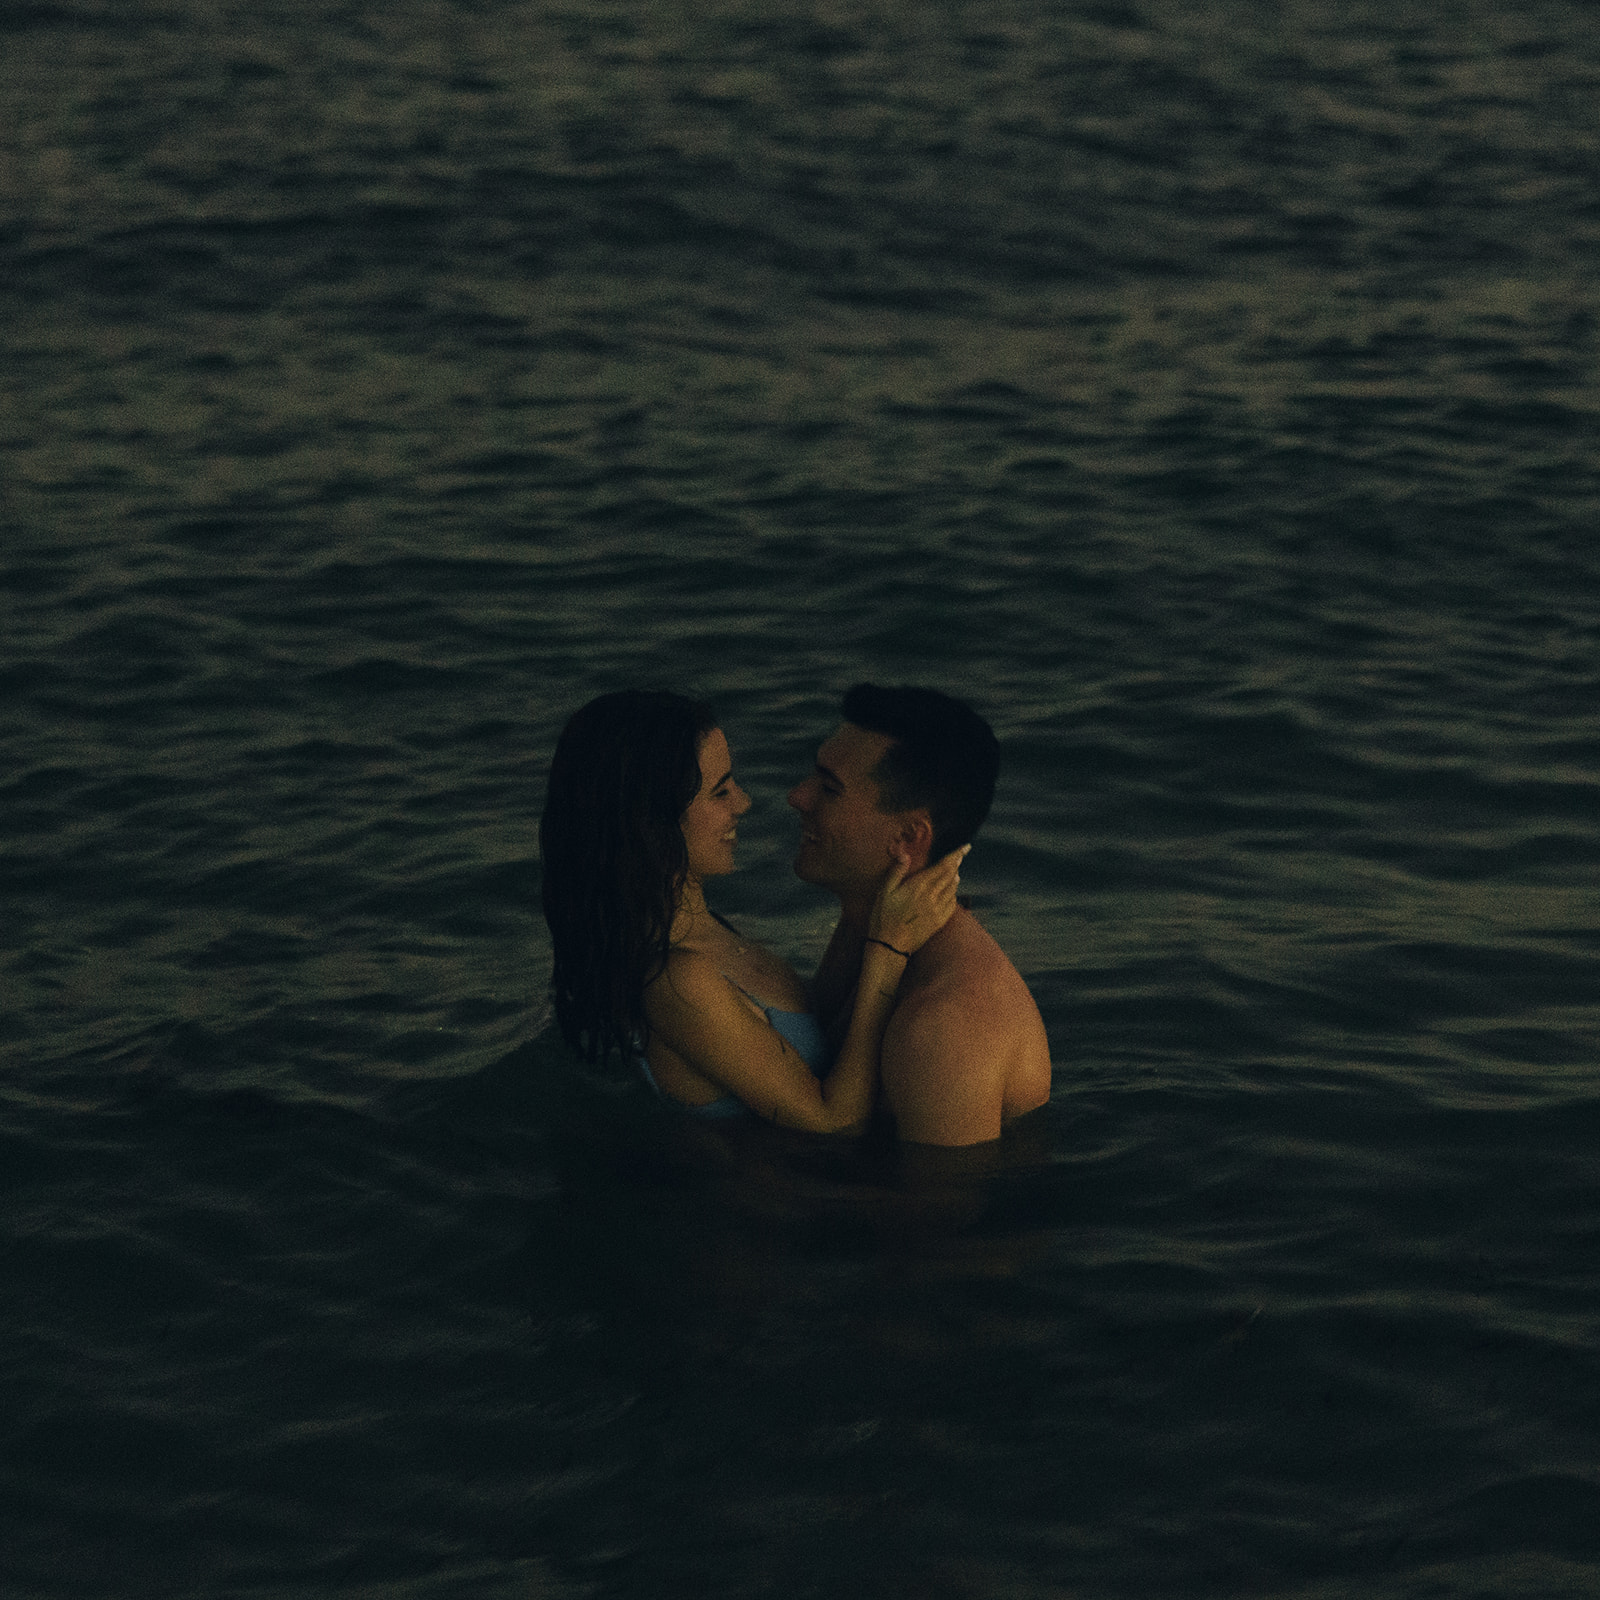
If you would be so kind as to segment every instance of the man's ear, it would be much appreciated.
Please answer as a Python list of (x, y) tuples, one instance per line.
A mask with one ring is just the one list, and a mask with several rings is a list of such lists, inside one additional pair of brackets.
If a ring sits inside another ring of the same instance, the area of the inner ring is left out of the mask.
[(915, 872), (928, 864), (933, 838), (933, 828), (929, 812), (920, 809), (903, 814), (896, 831), (897, 841), (904, 845), (910, 869)]

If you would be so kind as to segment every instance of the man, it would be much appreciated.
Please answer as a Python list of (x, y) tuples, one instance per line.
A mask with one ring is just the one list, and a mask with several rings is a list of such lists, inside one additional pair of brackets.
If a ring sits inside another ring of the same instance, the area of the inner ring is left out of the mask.
[[(852, 688), (843, 701), (844, 724), (819, 748), (814, 772), (789, 792), (789, 804), (800, 814), (803, 834), (793, 869), (802, 880), (830, 889), (840, 900), (841, 916), (812, 986), (811, 1002), (827, 1028), (836, 1031), (850, 1011), (874, 896), (902, 855), (914, 870), (971, 840), (990, 807), (999, 761), (998, 743), (987, 723), (966, 705), (935, 690), (862, 685)], [(968, 911), (959, 908), (947, 924), (910, 957), (882, 1049), (882, 1098), (902, 1140), (957, 1147), (997, 1139), (1004, 1122), (1042, 1104), (1049, 1096), (1051, 1063), (1043, 1022), (1028, 988), (1001, 949)]]

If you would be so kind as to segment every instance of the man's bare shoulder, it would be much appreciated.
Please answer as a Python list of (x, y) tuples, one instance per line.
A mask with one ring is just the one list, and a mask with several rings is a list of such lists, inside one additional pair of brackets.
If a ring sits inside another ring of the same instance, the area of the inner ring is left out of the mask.
[(1048, 1043), (1040, 1013), (1026, 984), (998, 943), (965, 911), (921, 951), (902, 988), (883, 1046), (884, 1095), (905, 1137), (931, 1143), (970, 1143), (998, 1136), (1002, 1121), (1037, 1107), (1049, 1096), (1051, 1066)]
[(895, 1015), (911, 1020), (924, 1010), (938, 1015), (954, 1006), (972, 1019), (989, 1018), (1002, 1023), (1017, 1011), (1037, 1018), (1037, 1009), (1027, 985), (1001, 947), (970, 912), (962, 911), (919, 955), (902, 989)]

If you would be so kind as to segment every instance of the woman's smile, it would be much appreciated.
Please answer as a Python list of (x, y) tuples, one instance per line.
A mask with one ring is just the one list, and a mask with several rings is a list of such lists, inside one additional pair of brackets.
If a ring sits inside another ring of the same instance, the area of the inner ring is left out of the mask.
[(750, 800), (732, 776), (731, 757), (725, 736), (719, 728), (704, 737), (700, 749), (701, 787), (680, 819), (691, 871), (698, 877), (724, 875), (734, 870), (732, 846), (737, 842), (737, 819), (750, 809)]

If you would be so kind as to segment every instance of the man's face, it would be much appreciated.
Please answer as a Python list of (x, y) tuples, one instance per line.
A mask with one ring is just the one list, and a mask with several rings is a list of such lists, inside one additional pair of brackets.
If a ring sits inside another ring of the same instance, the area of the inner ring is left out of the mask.
[(878, 810), (879, 788), (871, 773), (894, 741), (846, 722), (818, 750), (814, 772), (791, 789), (787, 802), (801, 815), (801, 844), (793, 868), (800, 879), (829, 889), (842, 896), (874, 892), (895, 862), (891, 846), (903, 836), (904, 816)]

